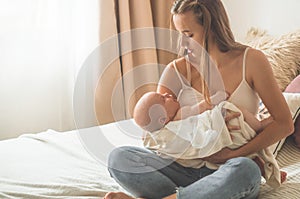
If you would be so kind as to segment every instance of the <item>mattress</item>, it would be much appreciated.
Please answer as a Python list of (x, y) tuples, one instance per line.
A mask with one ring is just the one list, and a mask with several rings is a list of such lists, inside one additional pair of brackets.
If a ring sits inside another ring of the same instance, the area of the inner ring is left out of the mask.
[[(132, 126), (132, 120), (130, 120), (89, 128), (64, 132), (60, 132), (49, 130), (36, 134), (25, 134), (17, 138), (0, 141), (0, 155), (1, 159), (0, 174), (0, 198), (29, 198), (33, 199), (38, 198), (52, 199), (63, 198), (101, 198), (109, 191), (125, 191), (110, 177), (106, 167), (106, 163), (107, 153), (115, 147), (126, 145), (132, 145), (143, 146), (140, 137), (142, 132), (136, 131), (130, 134), (126, 133)], [(292, 140), (287, 139), (282, 149), (278, 154), (278, 161), (283, 170), (288, 173), (287, 181), (279, 188), (274, 190), (262, 182), (261, 188), (260, 199), (275, 198), (286, 199), (300, 198), (300, 150), (294, 146)], [(98, 154), (92, 151), (100, 148), (106, 148), (102, 153)], [(91, 144), (99, 147), (93, 148), (89, 147)], [(91, 143), (86, 140), (89, 137), (94, 139), (90, 139)], [(106, 149), (107, 143), (109, 143), (110, 148)]]

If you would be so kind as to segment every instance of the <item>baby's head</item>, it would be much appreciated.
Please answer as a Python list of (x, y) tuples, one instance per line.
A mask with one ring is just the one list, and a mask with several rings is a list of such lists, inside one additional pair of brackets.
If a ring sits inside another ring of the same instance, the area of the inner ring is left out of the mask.
[(177, 111), (180, 107), (179, 103), (176, 100), (172, 95), (168, 94), (162, 94), (154, 92), (149, 92), (145, 94), (144, 94), (137, 103), (134, 109), (133, 117), (136, 123), (145, 130), (151, 132), (155, 131), (161, 128), (171, 120), (173, 119), (176, 114)]

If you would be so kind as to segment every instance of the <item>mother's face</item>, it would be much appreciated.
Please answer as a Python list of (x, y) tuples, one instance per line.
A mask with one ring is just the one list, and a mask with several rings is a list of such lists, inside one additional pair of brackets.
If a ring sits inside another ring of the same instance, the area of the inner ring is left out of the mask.
[(204, 40), (203, 32), (203, 26), (198, 23), (194, 14), (192, 11), (189, 11), (184, 13), (180, 14), (173, 15), (173, 20), (176, 30), (177, 30), (184, 35), (182, 45), (190, 50), (196, 49), (195, 48), (199, 45), (203, 46), (202, 45)]

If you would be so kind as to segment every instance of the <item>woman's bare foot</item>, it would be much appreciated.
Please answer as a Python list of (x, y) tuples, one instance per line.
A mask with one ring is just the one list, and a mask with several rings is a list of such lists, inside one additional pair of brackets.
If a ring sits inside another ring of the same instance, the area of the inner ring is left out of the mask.
[(132, 197), (127, 195), (128, 194), (126, 194), (122, 192), (111, 192), (107, 193), (104, 197), (104, 199), (136, 199)]

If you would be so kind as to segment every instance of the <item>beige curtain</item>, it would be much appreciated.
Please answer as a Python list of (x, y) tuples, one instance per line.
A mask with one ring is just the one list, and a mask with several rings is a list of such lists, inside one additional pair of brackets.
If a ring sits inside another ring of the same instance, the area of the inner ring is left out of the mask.
[[(165, 65), (175, 58), (176, 54), (163, 50), (155, 49), (155, 41), (156, 43), (155, 33), (149, 34), (149, 27), (170, 28), (170, 10), (173, 0), (122, 0), (108, 1), (100, 0), (100, 41), (104, 42), (113, 37), (117, 38), (117, 43), (119, 51), (119, 57), (106, 67), (103, 73), (99, 78), (95, 94), (95, 107), (97, 119), (99, 124), (103, 124), (119, 120), (131, 118), (134, 106), (142, 94), (148, 91), (154, 91), (163, 68), (159, 65)], [(135, 49), (135, 44), (144, 42), (153, 43), (154, 48), (141, 48)], [(138, 32), (146, 30), (147, 34), (133, 34), (135, 30)]]

